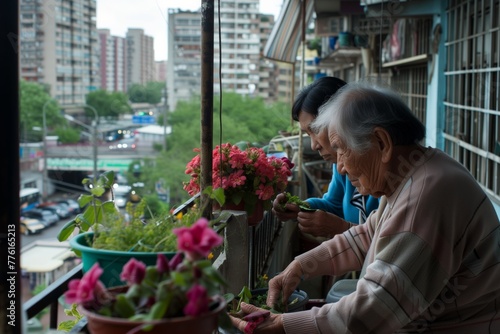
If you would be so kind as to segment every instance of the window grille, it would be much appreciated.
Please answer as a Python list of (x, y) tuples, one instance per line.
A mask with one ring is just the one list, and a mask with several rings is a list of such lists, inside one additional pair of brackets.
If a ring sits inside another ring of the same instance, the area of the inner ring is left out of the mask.
[(446, 152), (465, 166), (496, 202), (500, 200), (500, 98), (499, 94), (500, 80), (500, 29), (499, 6), (500, 0), (451, 0), (447, 11), (448, 25), (446, 42), (447, 56), (445, 76), (446, 80), (446, 92), (444, 104), (444, 148)]

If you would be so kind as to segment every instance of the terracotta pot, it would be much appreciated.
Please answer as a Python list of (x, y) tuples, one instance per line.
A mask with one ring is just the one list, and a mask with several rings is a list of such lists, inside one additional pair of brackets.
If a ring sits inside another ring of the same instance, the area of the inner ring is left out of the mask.
[[(135, 321), (131, 321), (121, 318), (108, 317), (97, 314), (85, 309), (81, 309), (81, 313), (85, 315), (88, 322), (88, 328), (91, 334), (147, 334), (163, 333), (176, 334), (192, 333), (203, 334), (211, 334), (214, 330), (218, 328), (218, 316), (220, 312), (225, 311), (226, 306), (226, 302), (221, 295), (218, 299), (219, 302), (217, 308), (208, 313), (195, 317), (181, 317), (158, 320), (147, 322)], [(148, 324), (154, 325), (151, 330), (145, 329), (141, 329)]]
[[(263, 220), (264, 212), (264, 206), (263, 201), (258, 200), (256, 204), (252, 213), (250, 214), (247, 213), (247, 221), (249, 226), (254, 226), (259, 224)], [(216, 201), (213, 205), (215, 210), (228, 210), (241, 211), (245, 211), (245, 203), (246, 202), (242, 201), (238, 204), (230, 203), (224, 204), (222, 208), (221, 208)]]

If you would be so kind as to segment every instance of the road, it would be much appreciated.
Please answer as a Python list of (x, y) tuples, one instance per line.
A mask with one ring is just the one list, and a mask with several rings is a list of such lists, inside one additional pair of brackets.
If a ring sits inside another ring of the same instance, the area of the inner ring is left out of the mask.
[(44, 229), (40, 233), (32, 235), (26, 236), (21, 234), (20, 239), (21, 237), (21, 249), (38, 240), (53, 241), (57, 241), (57, 235), (62, 227), (70, 219), (61, 220), (52, 226)]

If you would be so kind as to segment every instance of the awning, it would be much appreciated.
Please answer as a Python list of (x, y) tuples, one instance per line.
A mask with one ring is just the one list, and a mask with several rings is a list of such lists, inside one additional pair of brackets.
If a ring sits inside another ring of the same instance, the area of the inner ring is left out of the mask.
[(306, 1), (306, 12), (305, 21), (306, 27), (311, 18), (314, 6), (314, 0), (290, 0), (285, 3), (275, 24), (264, 49), (263, 56), (266, 58), (278, 61), (290, 63), (295, 63), (297, 54), (302, 38), (302, 26), (303, 22), (302, 15), (302, 1)]

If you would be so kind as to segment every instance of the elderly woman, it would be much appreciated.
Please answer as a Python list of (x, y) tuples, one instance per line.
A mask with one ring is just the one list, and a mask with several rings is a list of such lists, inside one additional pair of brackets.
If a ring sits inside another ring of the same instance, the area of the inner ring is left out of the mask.
[[(282, 293), (285, 300), (301, 280), (320, 275), (336, 275), (361, 268), (361, 275), (356, 291), (337, 302), (297, 313), (272, 314), (255, 329), (254, 333), (401, 333), (409, 332), (455, 333), (500, 333), (500, 227), (497, 215), (488, 197), (466, 169), (443, 152), (436, 149), (423, 147), (419, 144), (425, 134), (424, 127), (414, 116), (398, 95), (388, 90), (363, 84), (351, 84), (341, 89), (326, 105), (312, 126), (317, 131), (327, 126), (331, 146), (337, 150), (339, 172), (345, 174), (361, 193), (381, 197), (379, 209), (370, 215), (365, 224), (356, 226), (296, 258), (284, 271), (269, 282), (268, 305), (273, 305)], [(248, 325), (246, 321), (234, 318), (233, 322), (241, 331)], [(242, 309), (249, 314), (257, 309), (253, 306), (244, 304)]]

